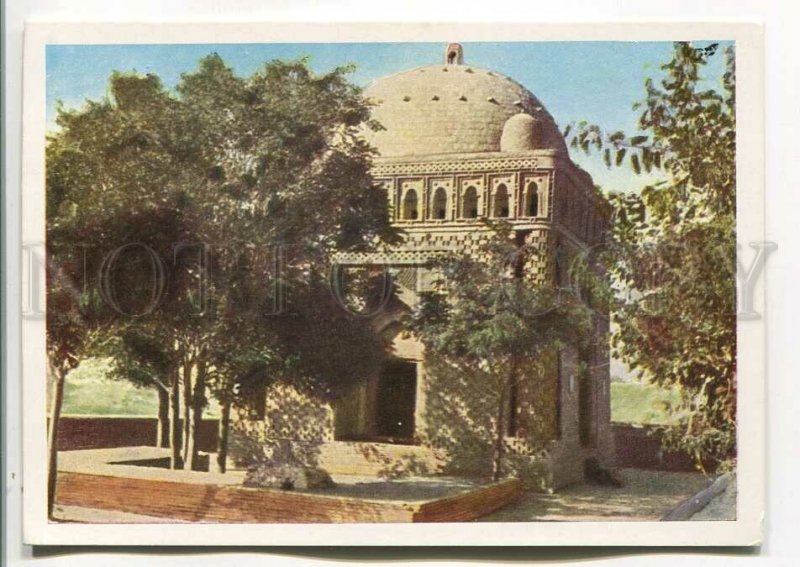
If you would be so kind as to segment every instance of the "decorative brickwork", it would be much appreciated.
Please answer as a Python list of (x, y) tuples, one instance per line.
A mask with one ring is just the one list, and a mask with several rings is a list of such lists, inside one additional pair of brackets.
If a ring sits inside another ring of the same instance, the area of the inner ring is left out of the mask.
[[(481, 249), (493, 236), (491, 222), (508, 222), (518, 243), (529, 246), (523, 275), (531, 284), (551, 282), (568, 285), (567, 267), (574, 256), (600, 242), (608, 221), (602, 200), (593, 189), (591, 177), (571, 162), (565, 144), (551, 116), (527, 89), (501, 74), (465, 65), (463, 49), (448, 46), (445, 64), (414, 69), (376, 81), (365, 93), (377, 104), (373, 115), (385, 129), (365, 134), (378, 151), (372, 173), (386, 193), (392, 222), (404, 232), (403, 244), (374, 254), (340, 253), (337, 262), (352, 265), (379, 264), (387, 267), (398, 285), (400, 301), (412, 307), (431, 283), (430, 261), (447, 254), (465, 254), (481, 260)], [(592, 457), (606, 465), (612, 463), (608, 377), (608, 348), (604, 342), (607, 324), (594, 330), (599, 346), (592, 351), (590, 360), (579, 360), (580, 354), (566, 351), (545, 360), (531, 361), (524, 370), (532, 375), (515, 395), (514, 430), (507, 438), (508, 474), (520, 476), (527, 485), (544, 491), (582, 479), (584, 459)], [(491, 463), (491, 442), (496, 404), (486, 384), (426, 359), (421, 343), (397, 330), (390, 314), (375, 319), (376, 331), (389, 334), (394, 357), (416, 364), (416, 408), (413, 440), (414, 460), (438, 463), (436, 468), (451, 474), (485, 475)], [(364, 377), (338, 409), (306, 399), (301, 405), (294, 396), (276, 392), (268, 405), (269, 425), (263, 436), (294, 437), (299, 443), (311, 437), (324, 444), (328, 465), (336, 467), (336, 455), (359, 471), (365, 469), (351, 460), (353, 441), (336, 439), (337, 410), (350, 435), (375, 436), (375, 396), (381, 376)], [(387, 451), (384, 465), (402, 467), (403, 452)], [(296, 412), (306, 421), (292, 424), (293, 409), (302, 406), (313, 410)]]
[(448, 155), (434, 161), (413, 160), (407, 161), (387, 161), (377, 160), (373, 169), (373, 173), (376, 177), (414, 175), (420, 174), (439, 175), (446, 173), (477, 173), (482, 172), (491, 173), (506, 170), (535, 170), (544, 159), (534, 155), (512, 157), (499, 155), (488, 157), (480, 157), (472, 155), (466, 155), (461, 159), (454, 159), (454, 156)]

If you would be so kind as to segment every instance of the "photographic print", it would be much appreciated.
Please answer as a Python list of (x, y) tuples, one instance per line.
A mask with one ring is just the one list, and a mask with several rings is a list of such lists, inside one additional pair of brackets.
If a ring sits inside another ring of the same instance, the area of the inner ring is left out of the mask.
[[(763, 337), (756, 284), (769, 247), (762, 240), (760, 29), (753, 26), (501, 26), (363, 26), (98, 26), (32, 26), (28, 33), (26, 79), (25, 308), (26, 538), (35, 543), (562, 544), (752, 544), (759, 540), (762, 488)], [(308, 541), (306, 524), (315, 524), (319, 541)]]

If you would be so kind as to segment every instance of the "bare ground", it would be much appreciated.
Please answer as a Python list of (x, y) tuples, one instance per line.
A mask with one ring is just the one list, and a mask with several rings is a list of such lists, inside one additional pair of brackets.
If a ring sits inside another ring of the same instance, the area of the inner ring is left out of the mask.
[[(590, 484), (582, 484), (566, 488), (554, 494), (525, 493), (519, 502), (478, 520), (490, 522), (561, 521), (655, 521), (686, 499), (708, 486), (711, 480), (699, 473), (664, 472), (635, 469), (620, 469), (624, 485), (620, 488)], [(60, 454), (60, 470), (171, 480), (200, 483), (239, 484), (244, 479), (241, 471), (225, 474), (169, 470), (118, 463), (133, 459), (162, 457), (164, 450), (138, 447), (108, 450), (74, 451)], [(415, 501), (439, 497), (476, 487), (475, 483), (459, 479), (430, 478), (389, 481), (336, 475), (337, 488), (327, 493), (331, 495), (384, 500)], [(165, 520), (127, 514), (64, 506), (56, 511), (55, 517), (62, 521), (87, 521), (117, 523), (161, 521)], [(701, 520), (726, 520), (735, 512), (735, 482), (734, 487), (718, 497), (692, 519)]]
[(699, 473), (666, 472), (635, 469), (620, 469), (625, 486), (619, 488), (589, 484), (582, 484), (566, 488), (554, 494), (526, 493), (519, 502), (478, 520), (484, 522), (547, 521), (656, 521), (681, 502), (708, 486), (710, 480)]

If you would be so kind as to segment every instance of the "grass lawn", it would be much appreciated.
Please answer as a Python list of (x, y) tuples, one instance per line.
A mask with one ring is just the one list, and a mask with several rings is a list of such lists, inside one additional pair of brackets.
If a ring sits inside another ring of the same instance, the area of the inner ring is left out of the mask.
[(611, 382), (611, 418), (613, 422), (641, 424), (666, 424), (670, 422), (668, 408), (670, 404), (676, 405), (680, 399), (677, 392), (665, 390), (651, 384), (635, 382)]
[[(92, 358), (84, 361), (67, 376), (62, 411), (63, 415), (128, 416), (137, 416), (156, 417), (158, 406), (157, 394), (155, 388), (141, 388), (125, 381), (109, 379), (106, 375), (110, 365), (106, 359)], [(204, 417), (219, 417), (218, 405), (212, 401), (204, 413)]]

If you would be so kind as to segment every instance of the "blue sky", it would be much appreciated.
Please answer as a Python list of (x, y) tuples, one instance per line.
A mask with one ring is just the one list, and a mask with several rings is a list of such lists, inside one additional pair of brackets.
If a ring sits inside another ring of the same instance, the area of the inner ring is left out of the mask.
[[(48, 126), (53, 129), (57, 100), (71, 108), (81, 106), (86, 99), (98, 99), (105, 96), (108, 76), (115, 70), (157, 74), (170, 89), (179, 82), (181, 73), (196, 69), (198, 59), (215, 51), (241, 76), (250, 75), (268, 60), (308, 57), (311, 67), (320, 73), (350, 62), (357, 67), (351, 78), (363, 86), (382, 76), (410, 68), (443, 61), (444, 43), (331, 43), (326, 44), (252, 44), (52, 45), (47, 47), (46, 115)], [(631, 131), (635, 130), (638, 114), (630, 107), (643, 97), (645, 77), (658, 77), (660, 65), (670, 58), (671, 42), (573, 42), (543, 42), (463, 43), (465, 63), (503, 73), (523, 84), (539, 98), (561, 127), (573, 121), (586, 120), (609, 129)], [(590, 158), (573, 151), (573, 159), (593, 175), (596, 183), (610, 189), (632, 190), (643, 185), (643, 179), (625, 170), (607, 170), (599, 157)], [(720, 48), (705, 69), (711, 86), (717, 86), (724, 66), (724, 55)], [(701, 48), (715, 41), (696, 41)]]

